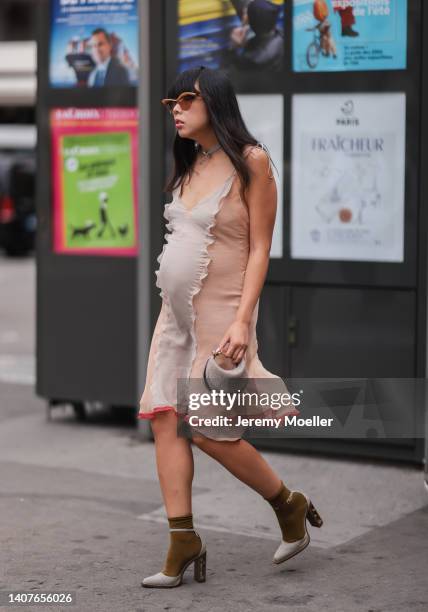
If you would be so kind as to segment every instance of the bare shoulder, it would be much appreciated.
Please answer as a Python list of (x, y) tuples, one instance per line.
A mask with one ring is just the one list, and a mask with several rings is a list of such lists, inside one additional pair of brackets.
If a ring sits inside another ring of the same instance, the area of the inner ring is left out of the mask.
[(254, 145), (246, 145), (243, 152), (247, 165), (252, 173), (262, 176), (269, 176), (271, 179), (271, 161), (269, 155), (261, 143)]

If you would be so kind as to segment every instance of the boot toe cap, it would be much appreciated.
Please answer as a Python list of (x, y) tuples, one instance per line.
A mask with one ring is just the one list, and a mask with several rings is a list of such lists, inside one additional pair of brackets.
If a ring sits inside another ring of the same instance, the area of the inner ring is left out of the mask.
[(280, 563), (300, 552), (309, 544), (310, 538), (307, 532), (304, 537), (294, 542), (287, 542), (283, 539), (281, 542), (273, 557), (273, 563)]
[(180, 576), (172, 577), (173, 576), (168, 576), (162, 572), (159, 572), (151, 576), (144, 578), (141, 585), (145, 587), (160, 586), (168, 587), (169, 586), (175, 586), (179, 582)]

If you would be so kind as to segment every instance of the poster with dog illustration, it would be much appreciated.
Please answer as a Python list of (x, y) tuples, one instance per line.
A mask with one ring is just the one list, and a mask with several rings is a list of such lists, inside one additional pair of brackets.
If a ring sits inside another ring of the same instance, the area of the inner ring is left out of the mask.
[(53, 218), (53, 238), (54, 252), (58, 253), (127, 256), (135, 256), (137, 252), (137, 173), (138, 163), (137, 146), (138, 142), (137, 129), (138, 125), (137, 110), (130, 108), (88, 109), (80, 108), (66, 108), (51, 110), (51, 124), (53, 163), (53, 189), (54, 195)]
[(407, 0), (293, 0), (293, 71), (298, 72), (310, 72), (405, 69), (407, 54)]

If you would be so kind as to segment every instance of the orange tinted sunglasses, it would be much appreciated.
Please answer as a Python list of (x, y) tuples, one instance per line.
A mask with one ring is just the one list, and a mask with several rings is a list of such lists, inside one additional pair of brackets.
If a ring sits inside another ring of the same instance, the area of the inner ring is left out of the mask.
[(169, 111), (172, 115), (174, 106), (178, 103), (183, 110), (188, 110), (191, 106), (194, 100), (198, 97), (202, 97), (200, 93), (194, 92), (182, 92), (177, 99), (173, 99), (167, 98), (162, 99), (161, 102)]

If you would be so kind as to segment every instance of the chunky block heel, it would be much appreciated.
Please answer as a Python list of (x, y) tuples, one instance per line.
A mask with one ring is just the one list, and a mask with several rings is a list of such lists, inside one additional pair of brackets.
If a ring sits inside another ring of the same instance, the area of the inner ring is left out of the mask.
[[(184, 571), (194, 562), (194, 579), (198, 582), (206, 582), (206, 547), (203, 541), (198, 555), (188, 560), (183, 566), (177, 576), (169, 576), (161, 572), (148, 577), (144, 578), (140, 585), (143, 587), (147, 587), (168, 588), (180, 586), (182, 583)], [(196, 535), (200, 535), (192, 528), (171, 528), (170, 531), (194, 531)]]
[(197, 558), (194, 562), (194, 577), (195, 581), (200, 582), (206, 582), (206, 551), (204, 551), (201, 556)]
[(318, 527), (319, 528), (323, 525), (323, 521), (321, 517), (314, 506), (311, 501), (309, 501), (309, 505), (307, 513), (307, 518), (312, 526)]

